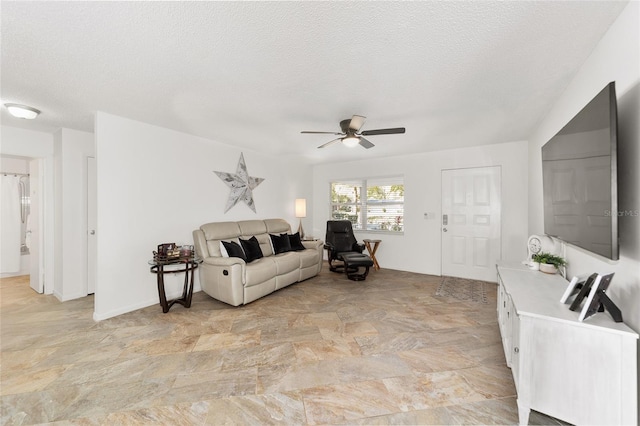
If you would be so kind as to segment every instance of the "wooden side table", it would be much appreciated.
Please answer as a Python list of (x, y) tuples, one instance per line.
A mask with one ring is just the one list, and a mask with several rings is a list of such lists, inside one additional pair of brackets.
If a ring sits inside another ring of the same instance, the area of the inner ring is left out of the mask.
[[(163, 313), (167, 313), (171, 307), (176, 303), (183, 305), (186, 308), (190, 308), (193, 293), (194, 275), (195, 271), (203, 260), (197, 257), (192, 257), (188, 258), (181, 258), (166, 260), (153, 259), (148, 262), (150, 266), (150, 272), (157, 274), (157, 284), (160, 303)], [(180, 298), (169, 301), (167, 301), (164, 283), (164, 274), (171, 273), (180, 273), (185, 272), (183, 293)], [(175, 266), (178, 268), (170, 268), (165, 271), (165, 266)]]
[(380, 267), (377, 260), (375, 256), (377, 250), (381, 242), (381, 240), (377, 239), (364, 239), (363, 241), (367, 250), (368, 251), (373, 262), (373, 266), (375, 270), (379, 270), (381, 268)]

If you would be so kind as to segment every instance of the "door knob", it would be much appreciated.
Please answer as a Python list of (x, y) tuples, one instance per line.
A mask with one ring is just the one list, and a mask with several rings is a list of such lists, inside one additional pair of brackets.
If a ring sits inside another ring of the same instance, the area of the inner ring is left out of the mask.
[(95, 235), (96, 231), (95, 233), (95, 230), (91, 230), (90, 233), (90, 235)]
[(443, 228), (443, 232), (448, 232), (447, 228)]

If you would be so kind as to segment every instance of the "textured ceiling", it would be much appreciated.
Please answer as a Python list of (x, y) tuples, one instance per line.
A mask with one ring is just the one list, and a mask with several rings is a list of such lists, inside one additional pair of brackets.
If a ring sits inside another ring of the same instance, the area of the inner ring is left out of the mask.
[[(627, 3), (610, 1), (402, 2), (1, 2), (2, 102), (26, 103), (43, 111), (37, 120), (28, 122), (11, 118), (2, 107), (2, 124), (49, 131), (62, 127), (93, 132), (95, 112), (99, 110), (200, 136), (245, 149), (324, 162), (379, 157), (526, 139)], [(363, 130), (405, 126), (406, 134), (369, 137), (376, 147), (368, 150), (337, 145), (320, 150), (315, 147), (333, 138), (329, 135), (300, 135), (301, 130), (339, 131), (339, 121), (357, 113), (368, 117)]]

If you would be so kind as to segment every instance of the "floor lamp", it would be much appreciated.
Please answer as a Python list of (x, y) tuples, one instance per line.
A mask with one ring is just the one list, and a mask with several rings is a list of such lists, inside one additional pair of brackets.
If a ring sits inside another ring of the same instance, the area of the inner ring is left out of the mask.
[(306, 199), (301, 198), (295, 200), (295, 217), (300, 219), (298, 231), (300, 238), (304, 240), (304, 232), (302, 224), (302, 218), (306, 218)]

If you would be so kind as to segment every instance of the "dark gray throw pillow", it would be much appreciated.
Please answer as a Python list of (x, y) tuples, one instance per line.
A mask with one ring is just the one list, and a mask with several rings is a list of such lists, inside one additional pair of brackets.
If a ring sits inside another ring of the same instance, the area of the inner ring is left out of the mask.
[(223, 244), (227, 252), (229, 257), (237, 257), (243, 259), (246, 263), (247, 259), (240, 245), (234, 241), (226, 242), (228, 241), (222, 241)]
[(249, 263), (255, 260), (262, 258), (263, 254), (258, 241), (256, 237), (254, 236), (247, 240), (241, 239), (240, 238), (240, 242), (246, 256), (246, 261)]
[(291, 246), (288, 234), (284, 234), (276, 235), (270, 234), (270, 236), (274, 250), (274, 254), (277, 254), (286, 252), (291, 251)]
[(289, 235), (290, 246), (292, 251), (299, 251), (304, 250), (306, 249), (304, 245), (303, 245), (298, 231), (297, 233)]

